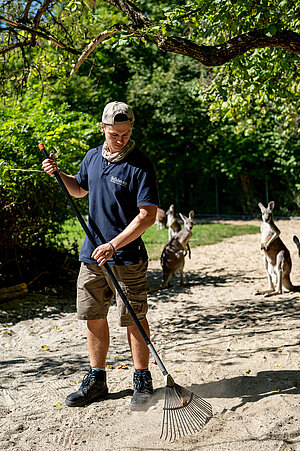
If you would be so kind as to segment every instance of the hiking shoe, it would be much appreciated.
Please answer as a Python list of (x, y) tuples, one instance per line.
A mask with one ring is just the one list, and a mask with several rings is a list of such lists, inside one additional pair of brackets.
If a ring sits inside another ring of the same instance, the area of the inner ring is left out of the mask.
[(108, 392), (106, 381), (106, 372), (101, 370), (97, 371), (90, 368), (88, 372), (84, 377), (81, 384), (80, 389), (76, 392), (72, 393), (68, 395), (65, 401), (66, 405), (70, 407), (83, 406), (87, 405), (94, 401), (107, 396)]
[(131, 410), (144, 410), (147, 406), (147, 404), (153, 395), (153, 390), (152, 379), (150, 371), (146, 370), (135, 370), (133, 379), (134, 389), (134, 393), (130, 405)]

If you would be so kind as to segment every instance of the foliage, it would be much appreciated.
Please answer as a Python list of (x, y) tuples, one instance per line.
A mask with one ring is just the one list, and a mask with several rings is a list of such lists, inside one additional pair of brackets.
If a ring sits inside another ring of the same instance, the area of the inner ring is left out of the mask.
[(136, 106), (138, 120), (134, 135), (142, 150), (146, 152), (154, 163), (157, 171), (160, 193), (160, 201), (162, 206), (167, 209), (170, 203), (175, 202), (178, 208), (192, 209), (194, 205), (202, 205), (201, 191), (197, 189), (200, 182), (199, 169), (201, 167), (202, 177), (210, 170), (209, 153), (206, 142), (212, 129), (204, 105), (195, 100), (191, 94), (191, 84), (198, 71), (197, 63), (192, 61), (187, 63), (182, 56), (176, 57), (164, 58), (164, 62), (157, 58), (152, 64), (144, 65), (140, 70), (138, 61), (133, 62), (135, 71), (128, 84), (128, 100)]
[(78, 219), (70, 218), (64, 222), (60, 232), (56, 235), (55, 240), (52, 235), (46, 235), (46, 241), (49, 246), (54, 246), (58, 247), (62, 249), (67, 249), (69, 253), (74, 255), (77, 258), (85, 237), (85, 233), (80, 224)]
[[(195, 97), (193, 91), (193, 85), (201, 69), (199, 63), (180, 56), (160, 58), (159, 53), (154, 60), (149, 51), (143, 61), (135, 48), (135, 54), (130, 57), (133, 74), (127, 83), (127, 99), (136, 109), (138, 118), (135, 136), (138, 143), (154, 162), (156, 167), (159, 181), (161, 206), (166, 209), (172, 201), (177, 208), (192, 209), (202, 213), (225, 213), (256, 214), (258, 202), (270, 196), (277, 199), (284, 215), (288, 211), (296, 213), (300, 205), (296, 194), (300, 188), (296, 186), (299, 175), (299, 153), (297, 149), (298, 136), (296, 132), (289, 129), (288, 124), (277, 122), (273, 112), (269, 109), (262, 118), (258, 117), (254, 127), (251, 122), (254, 112), (250, 119), (241, 117), (236, 124), (226, 118), (220, 122), (211, 122), (208, 117), (206, 104)], [(282, 186), (289, 186), (292, 197), (283, 194)], [(265, 191), (268, 182), (268, 192)]]
[[(53, 91), (40, 103), (40, 95), (36, 91), (39, 85), (34, 85), (34, 90), (27, 89), (23, 96), (15, 105), (6, 99), (1, 111), (2, 133), (1, 173), (6, 176), (1, 202), (10, 213), (6, 216), (8, 236), (15, 237), (11, 230), (15, 230), (18, 242), (23, 244), (44, 239), (45, 228), (50, 226), (54, 237), (60, 224), (61, 215), (68, 215), (69, 211), (59, 187), (53, 182), (49, 191), (49, 179), (31, 169), (40, 170), (41, 155), (37, 149), (38, 142), (43, 140), (47, 150), (54, 151), (63, 170), (72, 174), (76, 172), (84, 152), (91, 146), (99, 144), (98, 130), (102, 107), (105, 102), (115, 98), (126, 100), (134, 107), (137, 119), (133, 135), (140, 148), (148, 154), (156, 166), (160, 191), (161, 206), (166, 209), (172, 201), (176, 204), (176, 209), (187, 212), (191, 209), (201, 213), (256, 214), (258, 201), (265, 201), (265, 185), (267, 180), (271, 198), (276, 199), (282, 214), (292, 213), (299, 204), (299, 159), (297, 136), (286, 132), (283, 125), (276, 127), (271, 110), (249, 133), (240, 120), (237, 126), (229, 122), (211, 123), (208, 117), (206, 106), (195, 97), (193, 87), (199, 73), (205, 74), (205, 69), (198, 63), (179, 55), (162, 55), (152, 45), (145, 48), (141, 43), (134, 43), (129, 47), (112, 50), (108, 47), (104, 49), (101, 55), (103, 62), (101, 76), (104, 83), (99, 85), (98, 77), (76, 74), (74, 78), (66, 82), (58, 77), (52, 80)], [(18, 207), (19, 227), (14, 224)], [(21, 206), (30, 203), (31, 207), (22, 211)], [(282, 187), (288, 187), (290, 195), (286, 194)], [(60, 202), (56, 210), (55, 198)], [(56, 216), (59, 221), (48, 220)], [(110, 65), (114, 57), (114, 66)]]
[[(298, 128), (299, 114), (299, 40), (300, 22), (299, 18), (300, 0), (279, 0), (275, 2), (249, 0), (213, 1), (198, 0), (175, 2), (167, 0), (158, 3), (151, 0), (141, 0), (134, 3), (125, 1), (111, 0), (80, 2), (76, 0), (45, 1), (41, 7), (37, 2), (18, 2), (14, 0), (5, 0), (1, 7), (2, 16), (1, 27), (2, 45), (0, 49), (3, 65), (2, 77), (4, 95), (19, 91), (26, 83), (30, 86), (40, 82), (45, 90), (52, 92), (58, 75), (65, 84), (71, 69), (83, 49), (98, 35), (107, 30), (114, 30), (110, 40), (104, 40), (84, 63), (80, 71), (88, 84), (89, 71), (96, 73), (100, 83), (106, 81), (102, 74), (103, 63), (109, 73), (104, 47), (113, 49), (131, 46), (132, 40), (139, 41), (145, 46), (154, 44), (163, 49), (168, 41), (167, 51), (183, 53), (187, 57), (199, 60), (198, 52), (207, 53), (213, 58), (219, 51), (223, 57), (222, 62), (207, 63), (208, 66), (217, 66), (205, 71), (200, 69), (193, 88), (199, 99), (209, 104), (210, 120), (228, 119), (241, 128), (240, 116), (247, 117), (248, 121), (242, 121), (242, 129), (247, 130), (255, 127), (258, 116), (262, 117), (271, 109), (277, 120), (287, 123), (289, 127)], [(234, 47), (236, 52), (231, 56)]]
[(0, 111), (1, 131), (0, 178), (1, 194), (0, 205), (1, 231), (3, 229), (2, 244), (8, 251), (17, 248), (28, 247), (34, 243), (44, 243), (46, 232), (55, 235), (60, 228), (62, 222), (71, 214), (65, 204), (65, 199), (58, 185), (41, 170), (41, 163), (44, 158), (38, 148), (39, 142), (43, 142), (48, 152), (54, 152), (58, 162), (63, 161), (63, 170), (70, 173), (76, 173), (84, 152), (87, 151), (99, 126), (93, 119), (86, 114), (80, 114), (73, 111), (65, 104), (53, 108), (49, 102), (45, 100), (40, 104), (37, 98), (28, 97), (22, 103), (12, 104), (7, 100), (6, 106)]
[[(218, 120), (224, 116), (238, 122), (236, 116), (249, 114), (255, 105), (255, 117), (261, 117), (262, 110), (272, 108), (274, 113), (282, 117), (291, 124), (298, 121), (299, 109), (299, 55), (272, 47), (249, 51), (241, 54), (222, 66), (210, 70), (207, 75), (197, 80), (195, 88), (199, 91), (199, 98), (209, 102), (210, 117), (214, 120)], [(237, 36), (241, 37), (256, 30), (264, 30), (267, 37), (275, 36), (277, 32), (289, 29), (299, 34), (300, 28), (300, 22), (299, 18), (300, 2), (288, 0), (273, 2), (248, 0), (244, 1), (237, 0), (225, 2), (199, 0), (180, 5), (171, 5), (165, 9), (165, 18), (159, 23), (164, 33), (184, 36), (196, 43), (200, 41), (202, 45), (211, 46), (221, 45)]]

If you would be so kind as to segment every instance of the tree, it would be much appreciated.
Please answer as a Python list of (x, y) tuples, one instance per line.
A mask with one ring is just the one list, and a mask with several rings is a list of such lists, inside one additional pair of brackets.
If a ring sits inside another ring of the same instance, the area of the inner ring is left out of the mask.
[[(100, 120), (99, 113), (103, 103), (113, 98), (126, 98), (135, 108), (139, 121), (137, 125), (138, 141), (154, 161), (158, 169), (162, 203), (165, 207), (171, 195), (182, 205), (200, 205), (202, 211), (212, 211), (215, 184), (227, 199), (221, 205), (231, 205), (233, 211), (255, 211), (255, 200), (265, 180), (265, 174), (283, 176), (293, 184), (297, 178), (296, 168), (290, 178), (291, 162), (297, 167), (297, 140), (299, 96), (297, 86), (299, 82), (295, 54), (276, 48), (256, 49), (219, 67), (207, 68), (197, 60), (177, 53), (160, 51), (154, 38), (159, 33), (167, 38), (174, 35), (192, 42), (203, 41), (208, 48), (228, 43), (234, 34), (239, 35), (261, 26), (271, 39), (272, 23), (276, 20), (281, 3), (269, 5), (264, 2), (195, 2), (191, 5), (179, 0), (174, 7), (170, 1), (158, 2), (145, 0), (134, 3), (100, 1), (88, 3), (72, 1), (67, 2), (43, 3), (38, 9), (33, 3), (9, 2), (9, 13), (13, 11), (29, 23), (40, 18), (41, 30), (62, 45), (50, 44), (38, 35), (33, 46), (22, 48), (28, 62), (24, 78), (28, 87), (37, 93), (44, 90), (54, 106), (66, 102), (75, 110), (94, 114)], [(21, 85), (24, 71), (21, 65), (20, 48), (14, 50), (5, 64), (15, 71), (5, 71), (15, 79), (8, 82)], [(284, 12), (280, 16), (281, 22), (297, 29), (297, 3), (286, 2)], [(96, 35), (94, 50), (71, 78), (69, 73), (81, 51)], [(225, 188), (228, 180), (236, 185), (230, 194)], [(23, 38), (30, 35), (23, 30), (17, 42), (21, 46)], [(246, 203), (241, 195), (238, 199), (235, 193), (242, 186)], [(98, 36), (104, 37), (108, 38), (95, 46)], [(74, 52), (62, 47), (63, 42)], [(255, 186), (255, 180), (260, 180), (259, 187)], [(45, 13), (41, 15), (43, 5)], [(208, 110), (211, 122), (207, 118)]]
[[(133, 104), (140, 118), (140, 141), (159, 167), (164, 201), (175, 187), (175, 195), (188, 204), (191, 198), (186, 181), (188, 174), (198, 175), (196, 168), (200, 165), (204, 173), (210, 174), (217, 184), (222, 177), (240, 181), (247, 199), (246, 212), (253, 199), (250, 188), (253, 175), (264, 180), (264, 172), (270, 172), (269, 162), (278, 162), (277, 171), (288, 175), (290, 169), (283, 155), (293, 155), (288, 161), (298, 161), (296, 155), (299, 118), (299, 75), (298, 64), (299, 15), (300, 1), (285, 0), (274, 2), (264, 0), (200, 1), (187, 2), (180, 0), (174, 4), (169, 0), (158, 2), (147, 0), (132, 2), (125, 0), (55, 1), (46, 0), (42, 2), (7, 0), (2, 3), (2, 46), (0, 50), (3, 60), (3, 99), (25, 85), (36, 92), (45, 93), (56, 105), (64, 101), (77, 110), (97, 114), (103, 103), (122, 94)], [(266, 133), (269, 149), (265, 149), (262, 133)], [(182, 152), (183, 146), (192, 160), (187, 162)], [(153, 150), (153, 143), (159, 143), (160, 152)], [(174, 181), (173, 186), (166, 187), (165, 180)], [(201, 130), (194, 131), (197, 123), (201, 123)], [(69, 76), (71, 68), (77, 68), (73, 76)], [(215, 127), (207, 120), (206, 111)], [(144, 65), (146, 55), (150, 62)], [(203, 199), (198, 199), (198, 203), (203, 205)], [(203, 64), (216, 66), (206, 68)], [(207, 208), (212, 204), (209, 198)], [(171, 155), (176, 157), (170, 162)]]
[[(147, 0), (132, 2), (128, 0), (90, 0), (86, 2), (75, 0), (63, 0), (55, 2), (48, 0), (38, 3), (32, 0), (20, 2), (16, 0), (2, 1), (0, 18), (2, 42), (0, 53), (3, 62), (2, 79), (6, 81), (6, 89), (20, 89), (34, 71), (42, 78), (44, 72), (51, 73), (59, 68), (66, 75), (71, 66), (73, 74), (83, 63), (91, 65), (96, 64), (97, 47), (105, 42), (111, 45), (129, 45), (130, 39), (137, 39), (146, 43), (154, 43), (163, 52), (173, 52), (193, 59), (211, 68), (198, 82), (199, 96), (211, 104), (211, 117), (214, 121), (226, 115), (236, 121), (237, 112), (248, 113), (254, 104), (268, 109), (272, 108), (280, 112), (279, 118), (288, 118), (290, 125), (298, 122), (299, 87), (300, 22), (299, 18), (300, 0), (280, 0), (273, 2), (266, 0), (242, 0), (220, 1), (195, 0), (191, 2), (179, 1), (174, 4), (170, 1), (154, 2)], [(55, 64), (43, 64), (42, 57), (54, 55)], [(13, 64), (14, 75), (7, 78), (7, 72)], [(23, 61), (22, 72), (20, 65), (20, 55)], [(33, 48), (37, 51), (32, 59)]]
[[(130, 0), (102, 0), (123, 12), (131, 20), (131, 25), (119, 24), (114, 24), (109, 31), (102, 31), (98, 37), (93, 42), (86, 54), (99, 43), (116, 33), (131, 31), (138, 38), (149, 39), (157, 44), (160, 50), (182, 54), (197, 60), (207, 66), (219, 66), (248, 51), (260, 48), (273, 47), (283, 49), (293, 53), (300, 54), (300, 42), (298, 13), (300, 5), (298, 1), (285, 0), (274, 2), (255, 0), (249, 1), (234, 0), (227, 2), (208, 2), (201, 0), (174, 5), (170, 5), (162, 9), (165, 17), (151, 19)], [(9, 8), (14, 12), (0, 18), (10, 28), (2, 31), (8, 33), (10, 44), (0, 52), (4, 54), (14, 49), (37, 45), (37, 38), (49, 40), (55, 45), (65, 51), (76, 55), (80, 55), (80, 50), (69, 44), (68, 29), (65, 25), (69, 12), (75, 12), (80, 5), (88, 20), (96, 2), (92, 0), (87, 4), (74, 1), (66, 2), (58, 2), (60, 8), (55, 10), (56, 6), (51, 0), (45, 0), (38, 9), (34, 0), (23, 2), (18, 2), (7, 0), (2, 7), (7, 12)], [(45, 17), (52, 17), (52, 21), (61, 32), (61, 37), (57, 39), (51, 29), (45, 28), (43, 24)], [(217, 36), (212, 26), (224, 24)], [(178, 35), (179, 31), (187, 34), (188, 38)], [(23, 30), (23, 36), (17, 36)], [(210, 44), (205, 41), (216, 41)], [(17, 20), (11, 19), (15, 15)], [(140, 0), (141, 5), (146, 3)], [(200, 44), (199, 40), (206, 42)]]

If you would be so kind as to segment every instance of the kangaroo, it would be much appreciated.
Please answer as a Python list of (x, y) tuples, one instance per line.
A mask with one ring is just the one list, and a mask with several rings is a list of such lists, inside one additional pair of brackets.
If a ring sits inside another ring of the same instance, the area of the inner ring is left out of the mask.
[(180, 271), (180, 285), (182, 286), (184, 281), (183, 274), (184, 263), (184, 259), (187, 253), (187, 248), (189, 253), (189, 258), (191, 258), (191, 253), (189, 245), (189, 241), (192, 235), (191, 230), (193, 226), (194, 211), (190, 211), (188, 218), (180, 213), (179, 214), (184, 222), (184, 228), (177, 233), (165, 246), (162, 252), (161, 257), (161, 265), (163, 270), (163, 274), (162, 283), (161, 287), (164, 288), (169, 285), (171, 279), (173, 275), (175, 275), (177, 271)]
[(167, 224), (168, 232), (168, 236), (169, 242), (173, 236), (174, 237), (176, 233), (177, 233), (181, 230), (181, 226), (177, 220), (175, 216), (175, 209), (174, 204), (171, 204), (169, 208), (166, 213), (167, 219), (166, 226)]
[(167, 221), (166, 212), (162, 209), (161, 208), (157, 208), (156, 221), (155, 221), (157, 226), (157, 230), (161, 230), (164, 226), (166, 229), (167, 225), (166, 226)]
[[(194, 212), (195, 211), (191, 210), (188, 217), (180, 213), (179, 214), (182, 220), (184, 225), (184, 229), (191, 231), (193, 227), (194, 219)], [(187, 242), (187, 247), (189, 255), (189, 258), (191, 258), (191, 252), (189, 244), (189, 242)]]
[[(290, 275), (292, 264), (290, 253), (280, 238), (280, 231), (276, 225), (275, 225), (272, 212), (276, 203), (272, 201), (268, 203), (268, 205), (266, 209), (261, 202), (258, 205), (262, 213), (261, 236), (261, 248), (264, 252), (264, 264), (266, 271), (269, 285), (269, 289), (266, 291), (255, 293), (258, 294), (265, 294), (269, 296), (282, 293), (282, 285), (290, 291), (300, 291), (300, 286), (293, 286), (290, 280)], [(276, 291), (274, 287), (273, 280), (276, 281)]]
[(300, 257), (300, 242), (297, 236), (295, 234), (293, 237), (293, 240), (297, 247), (298, 251), (299, 259)]

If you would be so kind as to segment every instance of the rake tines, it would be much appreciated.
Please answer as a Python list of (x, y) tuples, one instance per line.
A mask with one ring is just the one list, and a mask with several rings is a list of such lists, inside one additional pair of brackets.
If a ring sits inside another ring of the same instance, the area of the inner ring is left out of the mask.
[(207, 402), (192, 392), (180, 386), (173, 381), (169, 374), (167, 385), (165, 388), (165, 398), (163, 418), (161, 434), (160, 438), (171, 441), (179, 438), (187, 434), (195, 433), (204, 427), (204, 426), (213, 415), (211, 405)]

